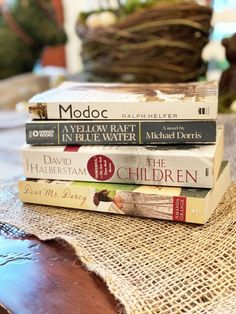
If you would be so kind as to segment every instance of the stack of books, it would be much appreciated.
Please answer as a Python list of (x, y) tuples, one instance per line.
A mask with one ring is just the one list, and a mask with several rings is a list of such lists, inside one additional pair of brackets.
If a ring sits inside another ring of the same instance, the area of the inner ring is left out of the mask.
[(230, 171), (228, 161), (223, 161), (224, 147), (224, 128), (216, 124), (218, 101), (218, 87), (216, 82), (208, 82), (180, 84), (114, 84), (65, 82), (60, 87), (34, 96), (29, 103), (29, 110), (32, 120), (26, 123), (26, 144), (22, 149), (24, 172), (27, 179), (19, 181), (19, 198), (24, 202), (128, 215), (202, 224), (209, 219), (230, 183)]

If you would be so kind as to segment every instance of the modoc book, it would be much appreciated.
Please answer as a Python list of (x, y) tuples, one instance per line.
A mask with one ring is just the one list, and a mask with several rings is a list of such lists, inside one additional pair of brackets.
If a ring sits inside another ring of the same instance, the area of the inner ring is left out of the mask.
[(97, 83), (86, 83), (66, 82), (59, 87), (42, 93), (35, 96), (29, 101), (29, 111), (33, 119), (57, 119), (94, 120), (151, 120), (192, 119), (215, 120), (217, 116), (218, 100), (218, 83), (214, 82), (202, 82), (174, 84), (119, 84)]
[(25, 176), (29, 178), (83, 181), (104, 181), (116, 183), (136, 184), (170, 186), (180, 186), (193, 187), (212, 188), (218, 175), (223, 156), (223, 128), (218, 126), (217, 133), (217, 140), (215, 144), (211, 145), (177, 145), (173, 146), (167, 145), (145, 146), (102, 146), (98, 145), (78, 146), (35, 146), (25, 145), (22, 149), (22, 153)]
[(146, 145), (169, 144), (201, 144), (214, 143), (216, 140), (216, 121), (212, 120), (177, 120), (173, 121), (159, 120), (143, 120), (117, 121), (111, 120), (107, 121), (101, 120), (94, 121), (70, 120), (35, 120), (26, 122), (26, 143), (34, 145), (121, 145)]
[(228, 162), (222, 162), (219, 176), (213, 189), (195, 189), (172, 187), (148, 186), (143, 186), (120, 184), (65, 181), (28, 179), (19, 181), (19, 197), (22, 202), (88, 210), (97, 212), (110, 213), (142, 217), (154, 218), (184, 222), (203, 224), (208, 221), (217, 206), (230, 183), (230, 170)]

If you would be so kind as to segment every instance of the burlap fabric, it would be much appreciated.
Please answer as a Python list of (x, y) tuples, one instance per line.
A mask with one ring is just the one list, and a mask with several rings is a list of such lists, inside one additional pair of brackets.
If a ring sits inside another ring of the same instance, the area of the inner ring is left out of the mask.
[[(162, 313), (236, 313), (236, 182), (231, 185), (210, 221), (205, 226), (198, 226), (146, 219), (138, 219), (120, 216), (99, 214), (44, 206), (22, 205), (17, 196), (17, 181), (21, 173), (21, 169), (18, 151), (20, 144), (23, 140), (22, 129), (2, 130), (0, 137), (0, 175), (1, 179), (0, 188), (0, 222), (9, 223), (37, 236), (41, 239), (63, 238), (75, 248), (77, 254), (89, 270), (94, 271), (104, 279), (110, 290), (124, 306), (127, 313), (137, 314)], [(221, 116), (220, 121), (227, 122), (226, 129), (226, 156), (230, 157), (233, 170), (232, 176), (235, 181), (236, 175), (235, 159), (233, 155), (236, 151), (236, 116)]]

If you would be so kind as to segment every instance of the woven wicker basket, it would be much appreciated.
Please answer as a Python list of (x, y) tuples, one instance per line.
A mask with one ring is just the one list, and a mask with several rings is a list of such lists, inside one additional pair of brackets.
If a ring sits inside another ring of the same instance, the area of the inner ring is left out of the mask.
[(201, 57), (203, 47), (207, 44), (211, 27), (210, 23), (212, 15), (212, 8), (205, 6), (201, 6), (193, 2), (182, 2), (177, 4), (160, 4), (147, 9), (140, 10), (119, 21), (115, 26), (107, 28), (90, 28), (86, 27), (85, 23), (80, 21), (77, 24), (77, 33), (82, 41), (82, 59), (85, 72), (89, 80), (112, 81), (153, 82), (184, 82), (196, 80), (206, 72), (206, 66)]

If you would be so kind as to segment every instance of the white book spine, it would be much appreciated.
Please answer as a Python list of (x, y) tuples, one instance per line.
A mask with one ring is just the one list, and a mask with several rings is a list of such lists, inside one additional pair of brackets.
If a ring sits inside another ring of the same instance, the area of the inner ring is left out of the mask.
[[(88, 181), (98, 181), (118, 183), (169, 186), (191, 187), (212, 188), (214, 185), (215, 172), (213, 159), (209, 156), (200, 156), (191, 152), (185, 155), (177, 153), (168, 155), (166, 151), (155, 150), (155, 147), (145, 148), (137, 147), (130, 151), (128, 147), (120, 150), (118, 146), (110, 147), (99, 146), (95, 147), (91, 146), (84, 146), (73, 148), (64, 149), (64, 147), (34, 147), (26, 146), (22, 151), (25, 176), (29, 178), (46, 179)], [(66, 151), (69, 149), (73, 151)]]
[[(183, 101), (182, 103), (178, 102), (168, 102), (164, 103), (158, 102), (120, 102), (116, 103), (112, 102), (64, 102), (58, 103), (60, 102), (37, 103), (31, 102), (29, 105), (29, 112), (32, 119), (50, 119), (57, 120), (64, 119), (83, 120), (87, 119), (108, 120), (178, 120), (196, 119), (201, 120), (215, 120), (217, 117), (217, 104), (215, 101), (209, 102), (189, 102)], [(45, 111), (42, 115), (40, 111)]]

